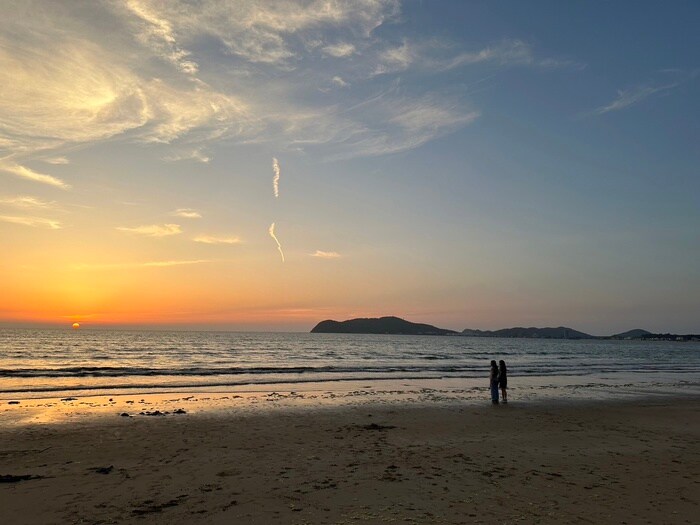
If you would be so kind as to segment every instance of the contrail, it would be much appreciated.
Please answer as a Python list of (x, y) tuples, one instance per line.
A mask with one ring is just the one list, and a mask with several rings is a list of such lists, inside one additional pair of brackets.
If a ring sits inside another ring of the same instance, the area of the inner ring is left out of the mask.
[(283, 251), (280, 243), (275, 235), (274, 231), (275, 227), (275, 223), (273, 222), (269, 228), (269, 232), (270, 236), (274, 239), (277, 244), (279, 252), (280, 252), (282, 260), (282, 262), (285, 262), (285, 259)]
[(280, 167), (279, 163), (277, 159), (273, 157), (273, 161), (272, 166), (274, 174), (273, 181), (273, 189), (275, 197), (279, 197), (279, 187), (280, 171)]

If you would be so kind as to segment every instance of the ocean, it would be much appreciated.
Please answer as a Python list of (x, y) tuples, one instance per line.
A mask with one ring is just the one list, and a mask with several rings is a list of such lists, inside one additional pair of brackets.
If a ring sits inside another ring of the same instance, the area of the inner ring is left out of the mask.
[(442, 384), (486, 387), (490, 359), (504, 359), (509, 368), (509, 387), (535, 397), (546, 394), (600, 396), (612, 391), (683, 393), (700, 391), (700, 342), (582, 340), (505, 339), (452, 336), (412, 336), (340, 334), (97, 330), (99, 329), (0, 329), (0, 399), (48, 397), (64, 394), (97, 395), (125, 392), (185, 391), (195, 389), (237, 390), (266, 388), (270, 385), (286, 384), (297, 390), (313, 384), (332, 391), (352, 382), (396, 383), (401, 381), (433, 387)]

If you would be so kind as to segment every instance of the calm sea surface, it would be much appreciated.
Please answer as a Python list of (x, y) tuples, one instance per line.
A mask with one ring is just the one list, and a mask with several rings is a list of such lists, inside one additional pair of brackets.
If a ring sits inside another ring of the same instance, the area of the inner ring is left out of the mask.
[(352, 380), (486, 378), (490, 359), (504, 359), (509, 366), (509, 383), (526, 382), (530, 384), (553, 385), (572, 382), (581, 384), (601, 382), (672, 386), (700, 383), (700, 342), (587, 341), (455, 337), (281, 333), (195, 332), (1, 329), (0, 334), (0, 397), (48, 395), (53, 392), (80, 391), (96, 393), (129, 388), (150, 389), (326, 382), (331, 389), (333, 382)]

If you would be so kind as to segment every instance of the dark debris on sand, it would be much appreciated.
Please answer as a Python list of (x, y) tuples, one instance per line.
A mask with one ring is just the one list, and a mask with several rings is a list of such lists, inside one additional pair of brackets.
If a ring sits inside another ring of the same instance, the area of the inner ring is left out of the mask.
[(89, 468), (88, 470), (94, 471), (96, 473), (105, 475), (111, 473), (114, 468), (114, 465), (110, 465), (106, 467), (99, 467)]
[(39, 479), (43, 479), (45, 476), (31, 475), (13, 475), (0, 475), (0, 483), (13, 483), (28, 480)]
[(150, 500), (144, 501), (142, 505), (132, 510), (132, 514), (137, 515), (142, 515), (154, 513), (160, 513), (164, 509), (172, 507), (179, 505), (182, 501), (188, 497), (187, 495), (180, 495), (175, 499), (162, 503), (157, 504)]
[(365, 425), (361, 425), (360, 428), (364, 430), (380, 431), (397, 428), (393, 425), (383, 425), (375, 423), (370, 423), (372, 424)]

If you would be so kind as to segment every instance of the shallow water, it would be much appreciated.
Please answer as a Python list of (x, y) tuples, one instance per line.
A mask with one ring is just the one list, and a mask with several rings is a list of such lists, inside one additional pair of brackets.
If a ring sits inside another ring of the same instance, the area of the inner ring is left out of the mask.
[(466, 384), (478, 385), (488, 374), (489, 360), (504, 359), (509, 366), (509, 386), (544, 391), (562, 389), (589, 390), (608, 385), (625, 386), (630, 390), (655, 388), (666, 390), (700, 383), (700, 342), (513, 339), (455, 337), (286, 333), (176, 332), (154, 331), (1, 329), (0, 334), (0, 399), (46, 396), (50, 393), (73, 392), (95, 395), (110, 392), (174, 390), (184, 391), (193, 388), (233, 389), (287, 383), (302, 389), (304, 384), (325, 383), (328, 390), (341, 389), (341, 383), (351, 381), (424, 381), (434, 386), (439, 379), (451, 383), (461, 378)]

